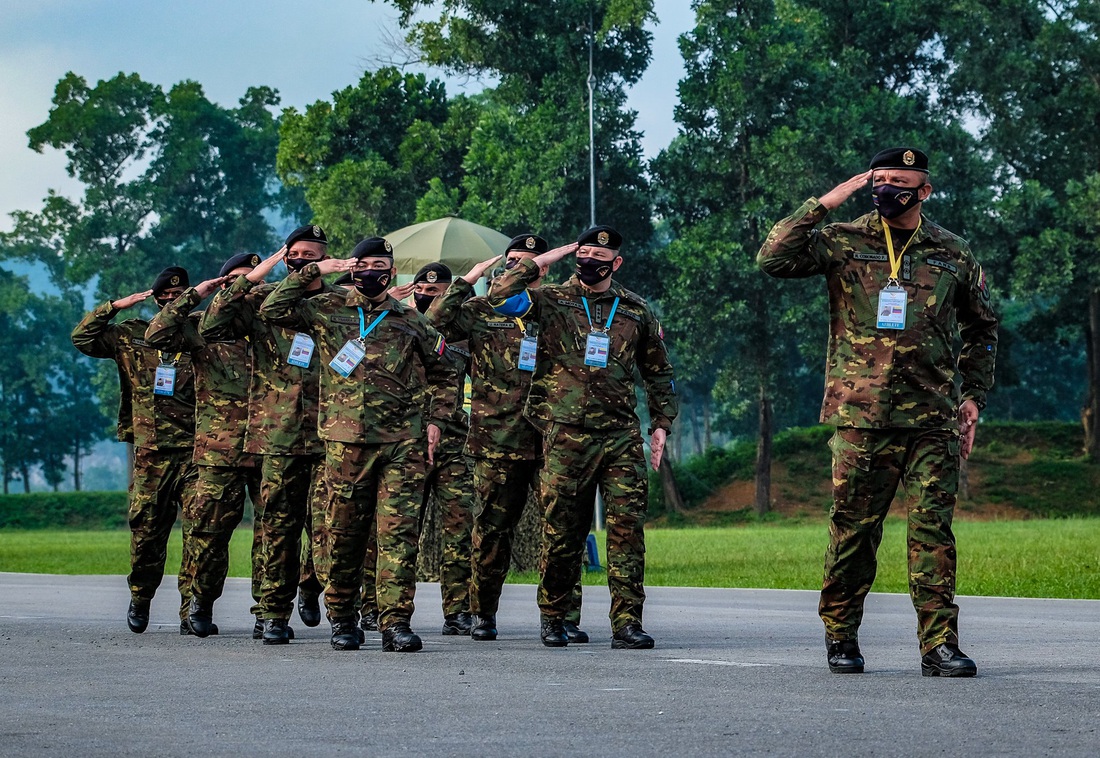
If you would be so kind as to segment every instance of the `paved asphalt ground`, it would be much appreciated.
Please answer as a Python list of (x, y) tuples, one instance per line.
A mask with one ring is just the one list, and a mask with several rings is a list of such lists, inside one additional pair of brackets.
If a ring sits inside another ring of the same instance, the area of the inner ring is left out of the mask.
[(593, 643), (554, 650), (540, 645), (532, 586), (507, 586), (498, 618), (501, 637), (491, 644), (441, 635), (438, 586), (421, 585), (413, 627), (426, 639), (423, 653), (382, 653), (376, 632), (359, 652), (335, 652), (329, 647), (327, 624), (309, 630), (293, 619), (297, 640), (285, 647), (265, 647), (252, 639), (247, 582), (232, 578), (214, 613), (222, 634), (203, 640), (179, 636), (174, 578), (167, 578), (152, 606), (152, 623), (145, 635), (130, 634), (123, 619), (129, 597), (122, 577), (0, 574), (0, 755), (289, 755), (444, 755), (527, 756), (770, 755), (774, 756), (1095, 755), (1100, 753), (1100, 602), (962, 597), (963, 649), (978, 661), (979, 677), (963, 681), (920, 677), (913, 608), (905, 595), (871, 595), (861, 639), (868, 672), (861, 676), (832, 676), (826, 668), (815, 592), (794, 591), (651, 588), (645, 626), (659, 643), (652, 651), (614, 651), (610, 648), (606, 588), (585, 588), (585, 620)]

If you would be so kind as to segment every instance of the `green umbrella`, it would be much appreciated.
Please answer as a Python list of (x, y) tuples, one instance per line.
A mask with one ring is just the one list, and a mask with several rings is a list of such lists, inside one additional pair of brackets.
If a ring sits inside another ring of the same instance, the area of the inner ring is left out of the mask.
[(510, 238), (496, 230), (454, 217), (445, 217), (408, 226), (384, 235), (394, 248), (395, 263), (399, 274), (413, 275), (423, 266), (432, 262), (439, 262), (448, 266), (456, 277), (464, 274), (474, 265), (495, 255), (500, 255), (504, 253)]

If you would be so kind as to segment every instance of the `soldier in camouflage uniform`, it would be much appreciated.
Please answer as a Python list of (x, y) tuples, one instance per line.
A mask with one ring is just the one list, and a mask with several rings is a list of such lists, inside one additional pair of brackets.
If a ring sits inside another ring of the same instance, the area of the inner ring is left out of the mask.
[[(465, 451), (474, 461), (473, 477), (481, 507), (476, 513), (472, 536), (473, 558), (473, 587), (472, 610), (478, 616), (471, 634), (474, 640), (489, 641), (497, 638), (496, 617), (501, 592), (509, 569), (515, 531), (531, 491), (538, 497), (538, 475), (542, 465), (541, 434), (522, 415), (533, 373), (533, 365), (521, 367), (519, 359), (522, 339), (537, 337), (538, 324), (530, 318), (530, 299), (523, 293), (512, 298), (522, 303), (515, 312), (496, 312), (485, 297), (471, 297), (474, 285), (498, 259), (492, 259), (473, 267), (469, 273), (453, 282), (439, 302), (428, 311), (428, 318), (450, 342), (466, 341), (471, 357), (471, 402), (470, 425)], [(534, 234), (523, 234), (511, 239), (505, 252), (507, 269), (547, 251), (547, 242)], [(577, 580), (563, 624), (569, 643), (588, 643), (588, 635), (580, 629), (581, 583)], [(537, 289), (546, 270), (539, 270), (540, 277), (526, 285)], [(510, 311), (511, 302), (501, 310)]]
[[(817, 200), (812, 198), (772, 229), (757, 258), (762, 269), (772, 276), (788, 278), (824, 275), (830, 299), (830, 339), (822, 422), (838, 428), (832, 440), (834, 497), (819, 612), (825, 624), (828, 664), (837, 673), (862, 673), (865, 664), (857, 642), (865, 598), (873, 583), (883, 522), (900, 483), (918, 494), (908, 511), (909, 586), (917, 617), (923, 675), (974, 676), (977, 665), (960, 651), (955, 594), (956, 548), (951, 527), (958, 486), (959, 456), (970, 455), (977, 419), (993, 381), (997, 326), (984, 276), (966, 242), (922, 216), (921, 207), (931, 192), (927, 156), (914, 148), (892, 148), (875, 155), (869, 170), (841, 184)], [(816, 229), (824, 217), (870, 180), (877, 210), (848, 223), (835, 223)], [(961, 351), (955, 354), (953, 340), (961, 336)]]
[[(199, 313), (193, 310), (217, 288), (253, 270), (260, 261), (259, 255), (243, 253), (230, 257), (221, 268), (218, 277), (188, 289), (153, 318), (145, 335), (146, 341), (157, 349), (189, 352), (194, 368), (197, 406), (194, 457), (199, 473), (192, 513), (183, 513), (191, 534), (191, 595), (187, 624), (193, 635), (206, 638), (217, 627), (212, 622), (212, 606), (222, 593), (229, 566), (229, 543), (243, 516), (246, 492), (254, 504), (260, 503), (260, 469), (256, 456), (244, 452), (251, 367), (251, 342), (244, 337), (220, 341), (206, 340), (198, 334)], [(260, 531), (254, 527), (252, 549), (252, 595), (257, 604), (260, 596)]]
[[(190, 354), (157, 350), (144, 339), (148, 322), (137, 317), (112, 325), (114, 314), (137, 305), (152, 295), (161, 309), (181, 294), (188, 284), (187, 272), (179, 267), (168, 267), (158, 275), (151, 289), (103, 304), (83, 318), (71, 334), (74, 346), (82, 353), (94, 358), (113, 359), (119, 369), (121, 402), (118, 439), (134, 443), (134, 467), (130, 490), (128, 519), (131, 532), (131, 571), (128, 579), (131, 595), (126, 621), (132, 632), (143, 633), (149, 624), (149, 605), (163, 577), (168, 539), (179, 507), (189, 513), (198, 471), (192, 459), (195, 418), (195, 386)], [(185, 622), (190, 590), (189, 533), (184, 528), (183, 558), (179, 575), (181, 633), (188, 632)], [(121, 411), (130, 407), (130, 419), (122, 418)]]
[[(326, 446), (324, 476), (326, 501), (322, 546), (329, 577), (324, 599), (332, 626), (331, 646), (340, 651), (360, 648), (356, 617), (369, 521), (376, 521), (378, 554), (376, 584), (384, 651), (414, 652), (423, 646), (410, 627), (415, 590), (420, 508), (425, 471), (422, 415), (415, 394), (420, 384), (414, 363), (423, 365), (430, 411), (427, 435), (428, 464), (433, 463), (442, 423), (454, 414), (457, 371), (444, 356), (447, 343), (416, 310), (401, 305), (385, 291), (395, 273), (391, 245), (381, 237), (360, 241), (347, 261), (330, 259), (312, 264), (282, 281), (260, 308), (262, 317), (279, 327), (309, 329), (315, 340), (322, 370), (318, 427)], [(308, 299), (303, 297), (307, 287), (323, 275), (350, 270), (354, 285), (347, 293), (328, 293)]]
[[(323, 587), (323, 577), (302, 576), (302, 565), (308, 565), (313, 552), (307, 545), (302, 559), (302, 531), (312, 520), (310, 515), (318, 493), (322, 446), (317, 434), (319, 366), (310, 334), (273, 325), (259, 317), (259, 307), (276, 286), (263, 280), (280, 261), (293, 271), (326, 257), (327, 238), (322, 228), (308, 224), (291, 232), (283, 248), (217, 294), (200, 321), (200, 332), (206, 340), (223, 340), (247, 337), (252, 347), (251, 379), (244, 452), (261, 456), (261, 506), (258, 513), (262, 561), (259, 611), (254, 635), (268, 645), (287, 644), (294, 636), (288, 622), (293, 608), (296, 585), (301, 594), (299, 611), (304, 623), (313, 626), (321, 622), (317, 598)], [(317, 279), (305, 296), (316, 297), (343, 290)]]
[(537, 359), (523, 415), (542, 433), (544, 462), (539, 481), (545, 512), (544, 561), (538, 595), (542, 620), (541, 635), (544, 645), (556, 647), (569, 643), (563, 623), (578, 576), (592, 518), (597, 486), (606, 505), (608, 578), (611, 600), (612, 647), (620, 649), (652, 648), (655, 640), (642, 629), (644, 594), (644, 525), (648, 496), (648, 480), (636, 410), (634, 370), (638, 371), (646, 388), (651, 422), (651, 464), (658, 468), (667, 433), (678, 410), (672, 371), (657, 320), (645, 300), (614, 282), (611, 275), (624, 262), (618, 252), (623, 238), (610, 227), (598, 226), (585, 231), (576, 242), (522, 261), (492, 283), (488, 297), (496, 303), (523, 292), (540, 274), (541, 269), (576, 251), (576, 275), (561, 285), (547, 285), (529, 291), (531, 314), (539, 324)]

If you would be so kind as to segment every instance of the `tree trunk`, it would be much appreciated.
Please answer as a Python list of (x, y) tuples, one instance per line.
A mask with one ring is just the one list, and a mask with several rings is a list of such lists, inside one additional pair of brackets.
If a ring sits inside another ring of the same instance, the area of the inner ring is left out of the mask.
[(709, 398), (705, 398), (703, 402), (704, 443), (705, 447), (704, 449), (709, 449), (712, 445), (711, 415)]
[(770, 493), (771, 485), (772, 435), (772, 408), (763, 383), (761, 383), (759, 398), (759, 436), (755, 470), (755, 491), (754, 508), (757, 515), (764, 515), (770, 511), (771, 501)]
[(80, 492), (82, 483), (81, 480), (81, 445), (78, 441), (74, 446), (73, 459), (73, 481), (74, 491)]
[(668, 509), (682, 515), (686, 514), (687, 510), (684, 504), (676, 482), (672, 466), (667, 457), (662, 457), (659, 470), (665, 504)]
[(701, 422), (700, 403), (697, 399), (692, 405), (692, 431), (695, 449), (695, 454), (699, 455), (703, 453), (705, 449), (703, 445)]
[(1092, 290), (1089, 299), (1089, 319), (1086, 337), (1088, 368), (1088, 387), (1086, 405), (1082, 413), (1082, 421), (1084, 429), (1084, 453), (1091, 462), (1100, 462), (1100, 407), (1100, 288)]
[(969, 465), (968, 460), (960, 456), (959, 463), (958, 500), (964, 502), (970, 500), (969, 483)]
[(30, 484), (29, 469), (27, 465), (24, 464), (20, 466), (20, 470), (23, 481), (23, 486), (25, 495), (30, 493)]

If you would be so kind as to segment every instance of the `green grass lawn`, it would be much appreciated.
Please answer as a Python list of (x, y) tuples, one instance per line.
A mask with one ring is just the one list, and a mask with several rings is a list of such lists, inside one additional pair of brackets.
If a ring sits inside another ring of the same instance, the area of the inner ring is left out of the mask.
[[(958, 588), (959, 594), (1100, 599), (1100, 518), (985, 522), (958, 522), (956, 528), (960, 559)], [(819, 589), (828, 528), (823, 524), (776, 524), (721, 528), (652, 529), (647, 531), (647, 585)], [(69, 574), (126, 574), (128, 570), (128, 531), (1, 530), (0, 535), (0, 571)], [(879, 571), (874, 590), (885, 592), (907, 592), (905, 523), (893, 517), (888, 520), (879, 556)], [(235, 576), (247, 576), (250, 533), (240, 529), (232, 541), (231, 573)], [(169, 574), (177, 571), (180, 552), (180, 531), (174, 531), (169, 549)], [(584, 583), (599, 584), (606, 580), (602, 573), (588, 573)], [(534, 574), (513, 575), (512, 581), (535, 582)], [(601, 540), (601, 563), (607, 560)]]

